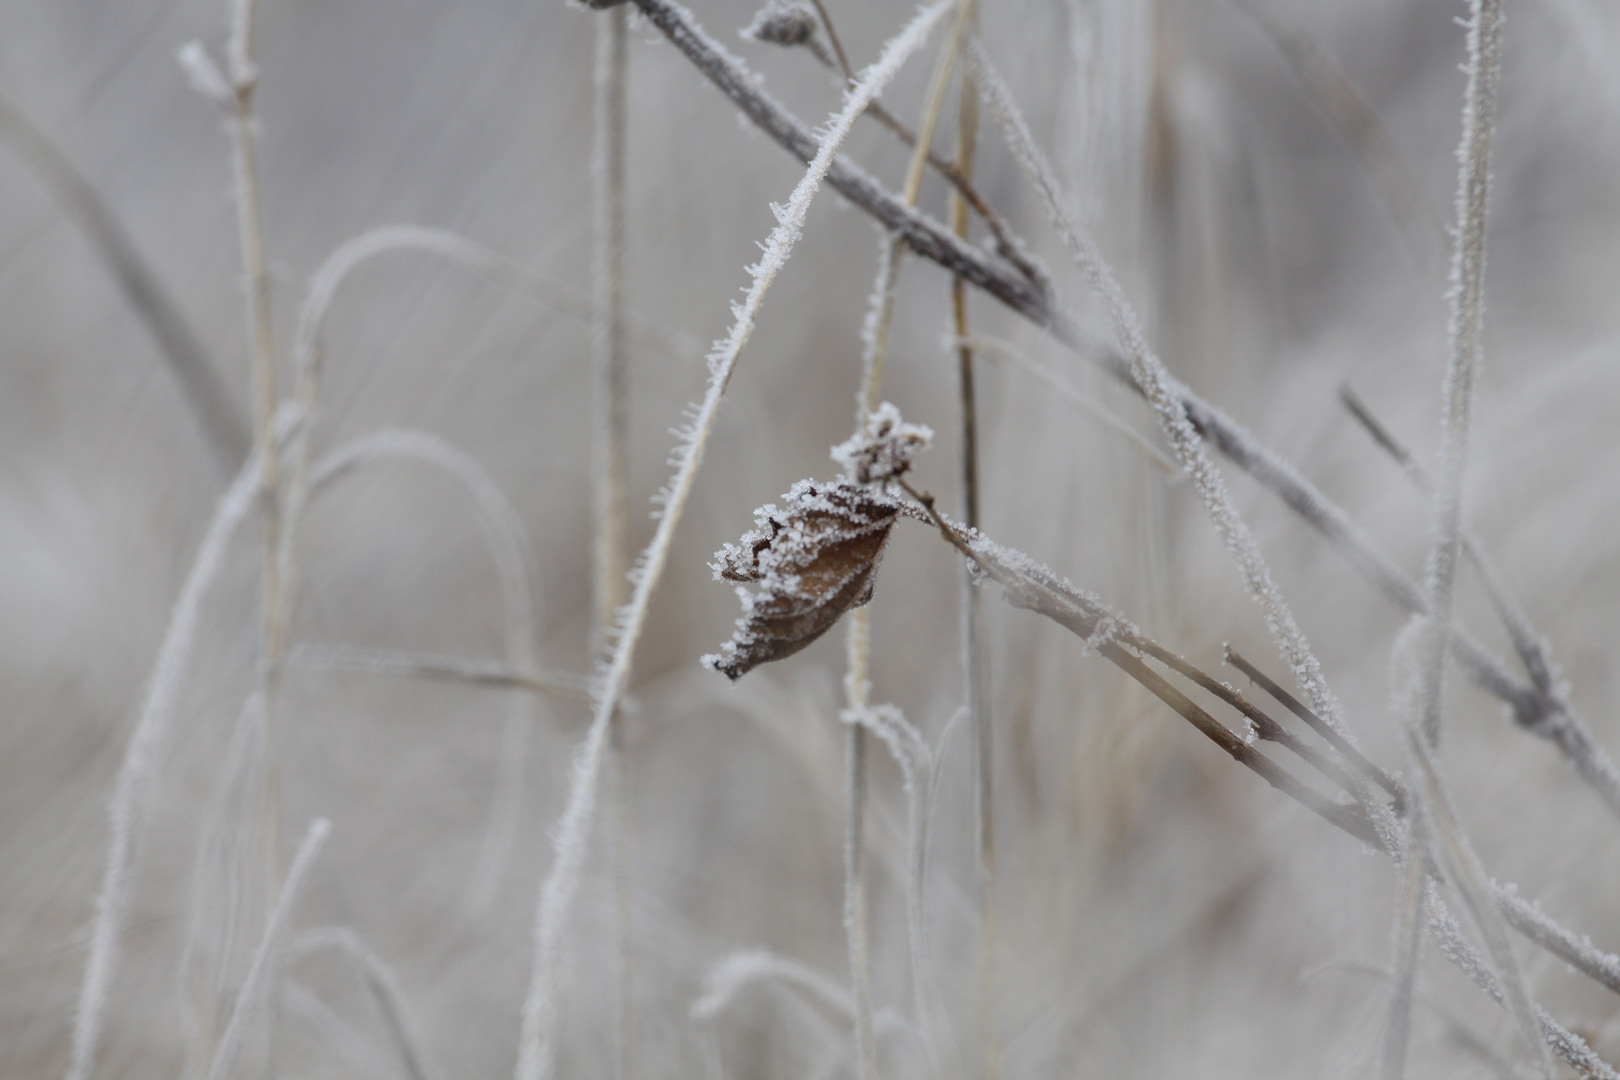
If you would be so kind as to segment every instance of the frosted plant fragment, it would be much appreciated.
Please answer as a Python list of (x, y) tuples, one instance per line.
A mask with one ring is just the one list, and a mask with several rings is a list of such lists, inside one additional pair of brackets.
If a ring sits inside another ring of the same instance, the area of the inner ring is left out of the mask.
[(719, 653), (703, 657), (704, 664), (734, 680), (759, 664), (796, 654), (828, 630), (848, 610), (866, 604), (873, 596), (873, 579), (889, 535), (901, 508), (898, 500), (880, 491), (842, 479), (828, 484), (800, 480), (786, 495), (785, 509), (771, 504), (756, 510), (756, 526), (737, 543), (723, 546), (712, 565), (716, 579), (759, 584), (757, 591), (741, 586), (737, 590), (744, 611), (731, 640), (723, 644)]
[(884, 490), (888, 482), (906, 473), (914, 455), (926, 449), (933, 436), (929, 428), (904, 422), (896, 406), (884, 402), (868, 416), (864, 431), (832, 449), (832, 457), (844, 467), (845, 475), (827, 484), (802, 479), (785, 496), (785, 509), (770, 503), (756, 511), (755, 528), (717, 553), (712, 568), (717, 580), (759, 584), (757, 591), (738, 586), (743, 613), (731, 640), (702, 662), (734, 680), (759, 664), (793, 655), (827, 631), (846, 611), (871, 601), (873, 580), (891, 529), (904, 504)]

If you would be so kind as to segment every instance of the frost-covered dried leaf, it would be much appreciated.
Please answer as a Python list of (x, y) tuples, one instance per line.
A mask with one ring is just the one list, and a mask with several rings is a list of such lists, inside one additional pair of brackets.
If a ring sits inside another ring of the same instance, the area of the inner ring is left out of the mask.
[(793, 655), (819, 637), (846, 611), (871, 600), (875, 572), (901, 503), (883, 492), (842, 479), (828, 484), (802, 480), (787, 493), (785, 509), (769, 504), (756, 512), (756, 527), (735, 544), (726, 544), (712, 565), (717, 579), (760, 584), (757, 591), (738, 586), (744, 613), (733, 636), (718, 653), (703, 657), (704, 664), (735, 679), (759, 664)]
[(909, 470), (913, 457), (927, 449), (933, 439), (933, 431), (926, 426), (904, 422), (898, 409), (892, 403), (884, 402), (869, 415), (864, 433), (856, 435), (831, 450), (832, 458), (843, 467), (848, 478), (859, 484), (879, 483), (902, 475)]

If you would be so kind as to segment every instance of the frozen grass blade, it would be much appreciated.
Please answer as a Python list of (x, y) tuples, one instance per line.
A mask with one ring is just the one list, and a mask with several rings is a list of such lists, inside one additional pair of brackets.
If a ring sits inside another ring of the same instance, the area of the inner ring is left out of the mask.
[(261, 457), (252, 456), (217, 505), (176, 603), (153, 669), (142, 708), (119, 771), (110, 806), (111, 838), (91, 935), (89, 955), (75, 1017), (68, 1080), (87, 1080), (93, 1070), (97, 1043), (117, 962), (139, 842), (149, 811), (153, 783), (162, 760), (178, 697), (187, 679), (199, 627), (202, 605), (220, 570), (230, 541), (253, 507), (262, 482)]
[(943, 0), (923, 10), (896, 36), (846, 96), (843, 109), (832, 118), (807, 171), (785, 206), (776, 209), (778, 224), (766, 242), (761, 260), (749, 270), (752, 282), (743, 302), (734, 308), (735, 323), (709, 356), (710, 386), (675, 454), (675, 472), (664, 492), (657, 532), (633, 571), (631, 599), (622, 612), (609, 661), (600, 677), (593, 723), (575, 757), (567, 800), (555, 834), (555, 857), (537, 902), (534, 939), (535, 961), (525, 1004), (516, 1080), (537, 1080), (550, 1074), (555, 1025), (555, 972), (563, 927), (579, 885), (612, 718), (628, 682), (633, 653), (641, 633), (652, 594), (667, 560), (673, 534), (683, 511), (726, 388), (769, 286), (794, 249), (812, 200), (854, 122), (924, 40), (928, 31), (952, 8), (952, 0)]
[(1467, 76), (1457, 200), (1456, 244), (1452, 266), (1451, 313), (1449, 332), (1451, 353), (1444, 380), (1444, 404), (1432, 547), (1426, 576), (1430, 610), (1428, 657), (1420, 677), (1418, 707), (1422, 731), (1431, 748), (1438, 746), (1441, 718), (1442, 686), (1460, 542), (1461, 488), (1468, 443), (1474, 381), (1483, 326), (1483, 294), (1490, 150), (1500, 69), (1501, 0), (1473, 0), (1467, 38)]

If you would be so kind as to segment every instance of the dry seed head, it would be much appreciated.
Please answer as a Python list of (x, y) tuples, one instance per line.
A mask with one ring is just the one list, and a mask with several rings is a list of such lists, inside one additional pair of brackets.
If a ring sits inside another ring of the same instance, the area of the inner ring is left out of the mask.
[(832, 449), (831, 457), (845, 469), (846, 478), (857, 484), (878, 484), (900, 476), (909, 470), (913, 457), (927, 449), (933, 439), (933, 432), (927, 426), (904, 423), (897, 407), (885, 401), (868, 415), (864, 433), (856, 435)]

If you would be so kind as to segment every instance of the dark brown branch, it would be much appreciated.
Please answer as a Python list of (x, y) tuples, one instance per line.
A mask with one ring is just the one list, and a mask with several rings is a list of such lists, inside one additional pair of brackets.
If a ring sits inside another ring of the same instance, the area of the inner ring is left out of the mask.
[(1368, 759), (1339, 732), (1327, 724), (1311, 710), (1228, 645), (1225, 649), (1225, 659), (1326, 740), (1348, 761), (1364, 775), (1396, 799), (1398, 813), (1405, 800), (1405, 789), (1383, 769)]

